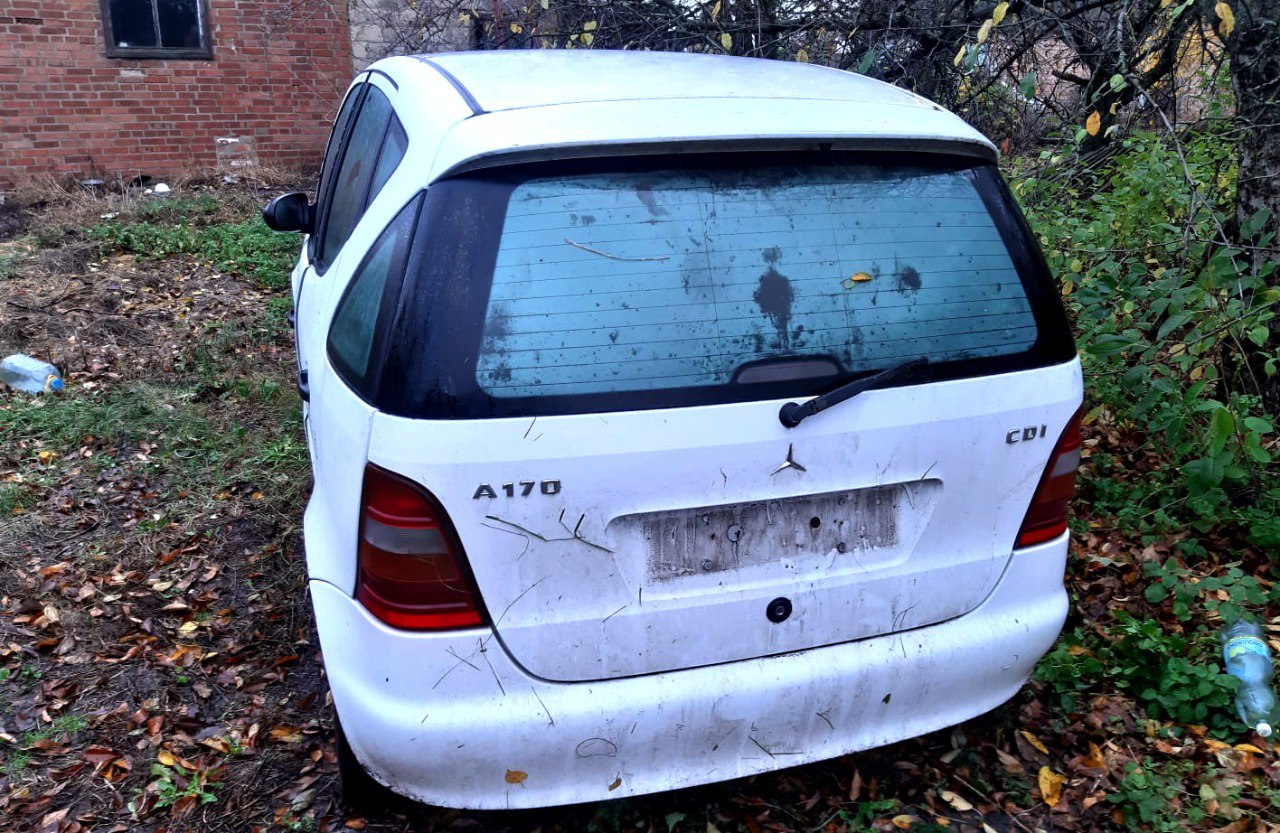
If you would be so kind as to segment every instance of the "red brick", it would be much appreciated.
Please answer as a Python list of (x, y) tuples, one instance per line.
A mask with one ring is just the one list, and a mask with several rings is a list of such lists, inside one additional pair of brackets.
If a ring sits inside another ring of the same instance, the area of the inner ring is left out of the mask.
[[(261, 163), (312, 170), (318, 165), (334, 108), (350, 79), (349, 32), (343, 4), (324, 0), (299, 0), (293, 4), (293, 26), (280, 27), (271, 17), (281, 6), (271, 0), (209, 0), (214, 56), (212, 61), (107, 59), (98, 0), (51, 0), (39, 4), (18, 0), (0, 20), (0, 190), (52, 172), (73, 176), (107, 173), (129, 177), (141, 173), (164, 176), (215, 163), (215, 138), (229, 134), (253, 135)], [(143, 77), (124, 77), (121, 70), (141, 70)], [(36, 23), (15, 23), (15, 18), (32, 18)]]

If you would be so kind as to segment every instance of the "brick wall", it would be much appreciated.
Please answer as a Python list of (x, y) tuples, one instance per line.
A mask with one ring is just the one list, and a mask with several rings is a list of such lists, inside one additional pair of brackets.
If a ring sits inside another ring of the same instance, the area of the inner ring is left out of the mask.
[(103, 178), (144, 174), (160, 177), (200, 168), (242, 164), (255, 158), (263, 164), (304, 171), (317, 169), (337, 103), (353, 72), (345, 0), (208, 0), (213, 60), (106, 58), (99, 0), (0, 0), (0, 190), (46, 175)]

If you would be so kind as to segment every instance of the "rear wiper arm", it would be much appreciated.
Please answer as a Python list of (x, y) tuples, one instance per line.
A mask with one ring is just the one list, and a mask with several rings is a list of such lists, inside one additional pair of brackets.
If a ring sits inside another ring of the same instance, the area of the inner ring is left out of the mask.
[(884, 386), (913, 369), (928, 364), (928, 358), (920, 357), (899, 364), (869, 376), (850, 381), (812, 399), (802, 405), (794, 402), (789, 402), (782, 406), (779, 412), (779, 420), (785, 427), (792, 428), (798, 425), (805, 419), (868, 390)]

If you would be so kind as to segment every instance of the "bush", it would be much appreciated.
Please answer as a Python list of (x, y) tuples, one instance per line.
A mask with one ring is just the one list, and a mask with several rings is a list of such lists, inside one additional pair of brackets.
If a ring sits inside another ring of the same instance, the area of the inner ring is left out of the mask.
[[(1127, 462), (1099, 456), (1095, 478), (1085, 477), (1081, 496), (1099, 512), (1116, 514), (1124, 526), (1189, 527), (1202, 533), (1225, 523), (1259, 547), (1280, 550), (1280, 479), (1275, 476), (1278, 459), (1272, 417), (1261, 412), (1256, 375), (1277, 373), (1280, 357), (1265, 349), (1280, 297), (1280, 289), (1268, 286), (1275, 263), (1252, 270), (1243, 252), (1223, 241), (1234, 210), (1234, 143), (1210, 131), (1183, 136), (1180, 145), (1151, 133), (1122, 139), (1116, 156), (1097, 169), (1076, 168), (1073, 176), (1039, 179), (1026, 163), (1012, 171), (1015, 185), (1076, 320), (1090, 396), (1088, 419), (1109, 421), (1160, 448), (1148, 471), (1128, 473), (1127, 480), (1102, 483), (1110, 475), (1123, 473)], [(1251, 217), (1246, 233), (1266, 227), (1267, 215)]]

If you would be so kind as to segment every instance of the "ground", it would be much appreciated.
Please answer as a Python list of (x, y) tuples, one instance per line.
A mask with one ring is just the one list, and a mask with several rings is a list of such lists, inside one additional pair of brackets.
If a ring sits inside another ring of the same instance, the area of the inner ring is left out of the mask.
[[(708, 787), (594, 805), (515, 814), (445, 811), (396, 805), (368, 816), (347, 812), (338, 800), (332, 714), (306, 590), (299, 524), (310, 477), (295, 390), (286, 274), (297, 238), (273, 235), (254, 217), (258, 206), (288, 182), (223, 180), (180, 182), (170, 196), (42, 192), (0, 207), (0, 356), (22, 351), (56, 363), (67, 377), (64, 393), (40, 398), (0, 390), (0, 814), (5, 830), (269, 830), (686, 831), (999, 831), (1216, 829), (1236, 833), (1278, 829), (1280, 778), (1275, 749), (1233, 723), (1212, 648), (1179, 623), (1175, 605), (1216, 593), (1225, 604), (1250, 591), (1272, 600), (1270, 581), (1247, 576), (1260, 554), (1244, 552), (1245, 571), (1213, 562), (1199, 575), (1152, 573), (1178, 543), (1177, 535), (1138, 540), (1082, 510), (1069, 578), (1075, 604), (1064, 640), (1026, 690), (998, 710), (951, 730), (838, 760)], [(1101, 415), (1090, 419), (1087, 451), (1141, 469), (1147, 450)]]

